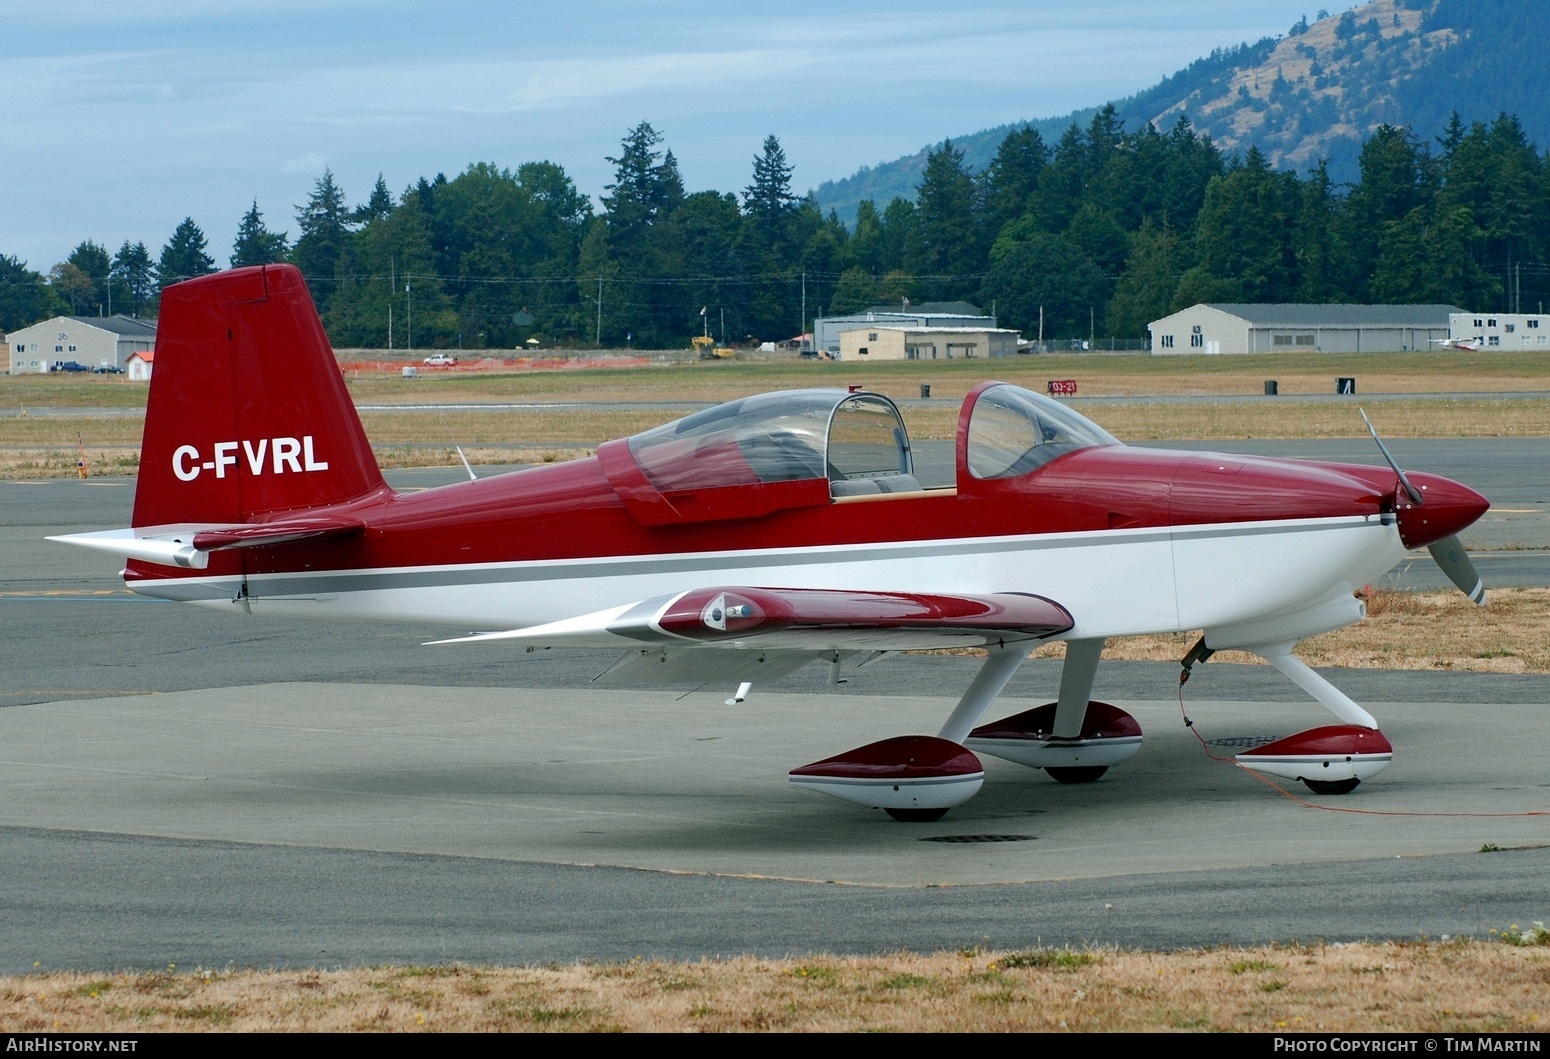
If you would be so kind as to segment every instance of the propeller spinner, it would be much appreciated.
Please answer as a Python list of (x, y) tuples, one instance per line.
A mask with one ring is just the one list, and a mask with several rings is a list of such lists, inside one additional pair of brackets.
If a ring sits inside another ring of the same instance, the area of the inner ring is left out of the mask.
[(1473, 603), (1484, 606), (1486, 593), (1482, 581), (1457, 534), (1480, 517), (1490, 505), (1483, 497), (1461, 484), (1439, 476), (1418, 474), (1419, 487), (1398, 465), (1364, 411), (1359, 411), (1376, 444), (1398, 479), (1395, 497), (1400, 536), (1407, 547), (1426, 546), (1443, 572)]

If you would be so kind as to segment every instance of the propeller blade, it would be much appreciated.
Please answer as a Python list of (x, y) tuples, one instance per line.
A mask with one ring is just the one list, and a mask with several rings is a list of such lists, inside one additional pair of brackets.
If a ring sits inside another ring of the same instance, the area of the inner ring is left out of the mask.
[(1364, 409), (1358, 409), (1380, 451), (1396, 475), (1400, 485), (1413, 503), (1417, 505), (1421, 504), (1423, 500), (1422, 493), (1413, 486), (1392, 456), (1365, 413)]
[(1484, 606), (1486, 593), (1482, 581), (1457, 534), (1442, 539), (1429, 545), (1429, 551), (1447, 577), (1475, 604)]

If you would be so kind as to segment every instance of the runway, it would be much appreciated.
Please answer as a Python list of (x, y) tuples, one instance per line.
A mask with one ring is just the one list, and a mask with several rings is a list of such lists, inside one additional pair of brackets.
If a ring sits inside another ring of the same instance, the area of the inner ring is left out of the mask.
[[(890, 733), (935, 729), (972, 673), (973, 659), (902, 657), (862, 669), (840, 690), (805, 671), (730, 708), (722, 688), (691, 694), (587, 687), (602, 659), (588, 653), (507, 658), (491, 650), (419, 647), (437, 628), (297, 625), (211, 614), (126, 594), (110, 561), (41, 542), (43, 535), (125, 524), (133, 484), (123, 480), (0, 485), (0, 667), (0, 858), (0, 969), (248, 965), (315, 966), (392, 962), (567, 960), (1086, 944), (1150, 947), (1473, 933), (1547, 917), (1550, 819), (1550, 787), (1541, 752), (1550, 731), (1545, 677), (1345, 671), (1330, 676), (1379, 717), (1397, 752), (1391, 769), (1347, 798), (1307, 799), (1362, 815), (1307, 807), (1210, 758), (1180, 717), (1175, 666), (1106, 663), (1097, 692), (1138, 716), (1149, 738), (1141, 755), (1094, 786), (1065, 788), (1028, 769), (989, 760), (983, 793), (936, 824), (910, 826), (790, 787), (787, 768)], [(1221, 755), (1237, 741), (1324, 723), (1324, 711), (1261, 667), (1204, 667), (1186, 689), (1189, 718)], [(1472, 483), (1523, 520), (1477, 526), (1482, 534), (1519, 534), (1531, 565), (1549, 545), (1543, 471), (1519, 474), (1536, 448), (1448, 443), (1448, 449), (1396, 457)], [(1055, 664), (1027, 664), (994, 710), (1007, 714), (1054, 697)], [(452, 479), (452, 471), (393, 474), (401, 488)]]

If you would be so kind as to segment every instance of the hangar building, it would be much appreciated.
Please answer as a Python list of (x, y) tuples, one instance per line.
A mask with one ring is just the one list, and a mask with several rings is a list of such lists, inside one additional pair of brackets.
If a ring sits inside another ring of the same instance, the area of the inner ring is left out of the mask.
[(1491, 314), (1455, 313), (1450, 316), (1450, 337), (1455, 344), (1468, 343), (1476, 348), (1488, 350), (1550, 350), (1550, 318), (1542, 314)]
[(1394, 305), (1201, 303), (1148, 324), (1154, 354), (1231, 354), (1288, 352), (1383, 352), (1431, 349), (1449, 338), (1450, 316), (1463, 311), (1451, 305)]
[(82, 317), (60, 316), (9, 333), (7, 337), (11, 348), (10, 374), (47, 373), (55, 363), (73, 361), (91, 369), (108, 366), (122, 370), (130, 353), (154, 349), (156, 329), (155, 323), (121, 315), (108, 317)]
[(832, 356), (843, 356), (840, 335), (845, 331), (880, 326), (901, 328), (956, 327), (973, 330), (996, 327), (996, 317), (986, 314), (978, 307), (966, 302), (924, 303), (919, 306), (875, 306), (863, 312), (844, 316), (820, 317), (813, 321), (813, 349), (821, 353), (826, 352)]
[(893, 324), (875, 324), (841, 332), (839, 357), (843, 360), (929, 360), (1012, 356), (1017, 353), (1020, 335), (1016, 330), (990, 327), (946, 326), (901, 326)]

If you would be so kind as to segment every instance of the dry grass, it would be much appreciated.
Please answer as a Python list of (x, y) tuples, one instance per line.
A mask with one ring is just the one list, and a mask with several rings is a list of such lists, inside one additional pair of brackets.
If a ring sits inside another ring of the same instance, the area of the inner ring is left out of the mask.
[[(1082, 410), (1122, 440), (1138, 443), (1155, 440), (1225, 440), (1259, 438), (1367, 438), (1357, 410), (1358, 402), (1344, 403), (1287, 401), (1283, 398), (1251, 403), (1217, 404), (1122, 404)], [(1550, 400), (1530, 398), (1472, 399), (1422, 400), (1366, 405), (1366, 410), (1385, 437), (1415, 438), (1432, 437), (1550, 437)]]
[[(680, 359), (649, 368), (596, 368), (583, 371), (528, 370), (439, 372), (413, 380), (399, 379), (397, 370), (347, 372), (347, 382), (358, 403), (486, 401), (710, 402), (772, 389), (859, 384), (896, 398), (916, 398), (921, 384), (930, 384), (935, 398), (958, 400), (977, 382), (994, 377), (1042, 391), (1048, 379), (1077, 379), (1081, 396), (1262, 395), (1264, 380), (1277, 379), (1282, 397), (1333, 393), (1337, 376), (1357, 377), (1359, 393), (1493, 393), (1550, 391), (1550, 358), (1541, 353), (1472, 353), (1452, 350), (1422, 353), (1320, 354), (1274, 354), (1243, 356), (1153, 356), (1145, 354), (1064, 355), (929, 362), (798, 362), (788, 357), (743, 359), (726, 364)], [(59, 374), (0, 377), (0, 408), (79, 407), (143, 407), (148, 386), (112, 376)]]
[(279, 1031), (702, 1031), (1027, 1031), (1452, 1032), (1541, 1031), (1550, 1021), (1550, 947), (1464, 941), (1298, 945), (1160, 953), (1062, 949), (774, 960), (746, 958), (695, 963), (648, 962), (532, 968), (448, 966), (273, 972), (244, 970), (101, 974), (54, 973), (0, 979), (0, 1023), (14, 1032)]
[(654, 427), (688, 412), (688, 407), (680, 409), (626, 410), (602, 409), (509, 410), (487, 411), (456, 409), (409, 412), (363, 411), (361, 420), (375, 448), (406, 444), (462, 445), (466, 452), (470, 445), (511, 444), (542, 444), (591, 447), (612, 438), (625, 436)]
[[(1468, 671), (1510, 673), (1550, 673), (1550, 588), (1490, 589), (1486, 608), (1478, 608), (1456, 591), (1415, 593), (1375, 591), (1369, 599), (1368, 619), (1354, 626), (1310, 638), (1299, 643), (1296, 654), (1311, 666), (1415, 670)], [(1103, 658), (1114, 660), (1173, 662), (1181, 660), (1201, 635), (1196, 631), (1169, 635), (1129, 637), (1108, 642)], [(1244, 651), (1222, 651), (1212, 656), (1211, 664), (1266, 664)], [(1039, 648), (1032, 657), (1064, 657), (1064, 644), (1052, 644)]]
[[(933, 402), (905, 409), (909, 428), (920, 439), (948, 439), (954, 436), (959, 401), (972, 386), (992, 375), (1040, 391), (1051, 378), (1076, 378), (1083, 396), (1137, 397), (1137, 401), (1091, 409), (1095, 419), (1124, 440), (1363, 437), (1354, 402), (1297, 401), (1301, 394), (1329, 394), (1338, 375), (1355, 375), (1362, 393), (1550, 393), (1550, 357), (1532, 354), (1474, 354), (1451, 352), (1348, 356), (1291, 354), (1238, 357), (1157, 357), (1141, 354), (1047, 356), (921, 363), (794, 362), (788, 358), (706, 363), (679, 359), (653, 367), (449, 372), (403, 381), (394, 370), (348, 372), (347, 383), (357, 403), (440, 405), (530, 402), (554, 408), (478, 410), (452, 407), (363, 413), (363, 421), (384, 467), (454, 462), (450, 446), (461, 445), (472, 462), (514, 462), (509, 446), (539, 445), (568, 455), (667, 421), (701, 404), (772, 389), (859, 384), (897, 398), (916, 398), (923, 383), (932, 386)], [(115, 376), (69, 375), (0, 376), (0, 409), (111, 408), (128, 410), (124, 415), (10, 415), (0, 419), (0, 474), (36, 477), (74, 474), (79, 437), (94, 469), (134, 468), (148, 387)], [(1375, 412), (1379, 428), (1391, 437), (1550, 436), (1550, 401), (1538, 396), (1385, 402)], [(1145, 400), (1158, 395), (1260, 395), (1268, 378), (1278, 379), (1282, 396), (1243, 402), (1160, 404)], [(595, 407), (565, 408), (580, 399)], [(648, 408), (605, 407), (636, 402)]]
[[(565, 408), (515, 410), (450, 408), (363, 412), (361, 420), (384, 467), (419, 466), (457, 461), (451, 447), (460, 444), (472, 462), (510, 463), (516, 459), (508, 446), (538, 445), (579, 455), (592, 450), (599, 442), (644, 430), (692, 410), (665, 405), (649, 409)], [(1366, 437), (1354, 405), (1273, 400), (1262, 403), (1160, 405), (1141, 403), (1116, 405), (1087, 410), (1118, 438), (1137, 443), (1161, 439), (1239, 440), (1249, 438)], [(143, 429), (143, 415), (98, 416), (52, 415), (0, 419), (0, 474), (38, 477), (74, 473), (78, 438), (84, 441), (92, 466), (130, 467)], [(1550, 436), (1550, 399), (1472, 399), (1388, 402), (1371, 412), (1386, 437)], [(904, 409), (911, 435), (920, 440), (951, 440), (956, 428), (958, 405), (947, 402)], [(415, 456), (417, 447), (429, 453)]]
[(349, 384), (358, 401), (369, 403), (430, 400), (547, 401), (619, 401), (717, 401), (744, 394), (791, 387), (860, 385), (895, 398), (916, 398), (921, 384), (930, 384), (934, 398), (960, 400), (973, 385), (992, 377), (1042, 391), (1049, 379), (1076, 379), (1082, 396), (1262, 395), (1264, 380), (1276, 379), (1282, 396), (1333, 393), (1336, 377), (1356, 376), (1360, 393), (1493, 393), (1550, 390), (1550, 357), (1532, 353), (1489, 354), (1452, 352), (1348, 354), (1275, 354), (1244, 356), (1153, 356), (1146, 354), (1084, 354), (930, 362), (795, 362), (788, 358), (751, 358), (725, 364), (678, 360), (648, 369), (592, 369), (585, 371), (450, 372), (407, 382), (396, 371), (350, 373)]

